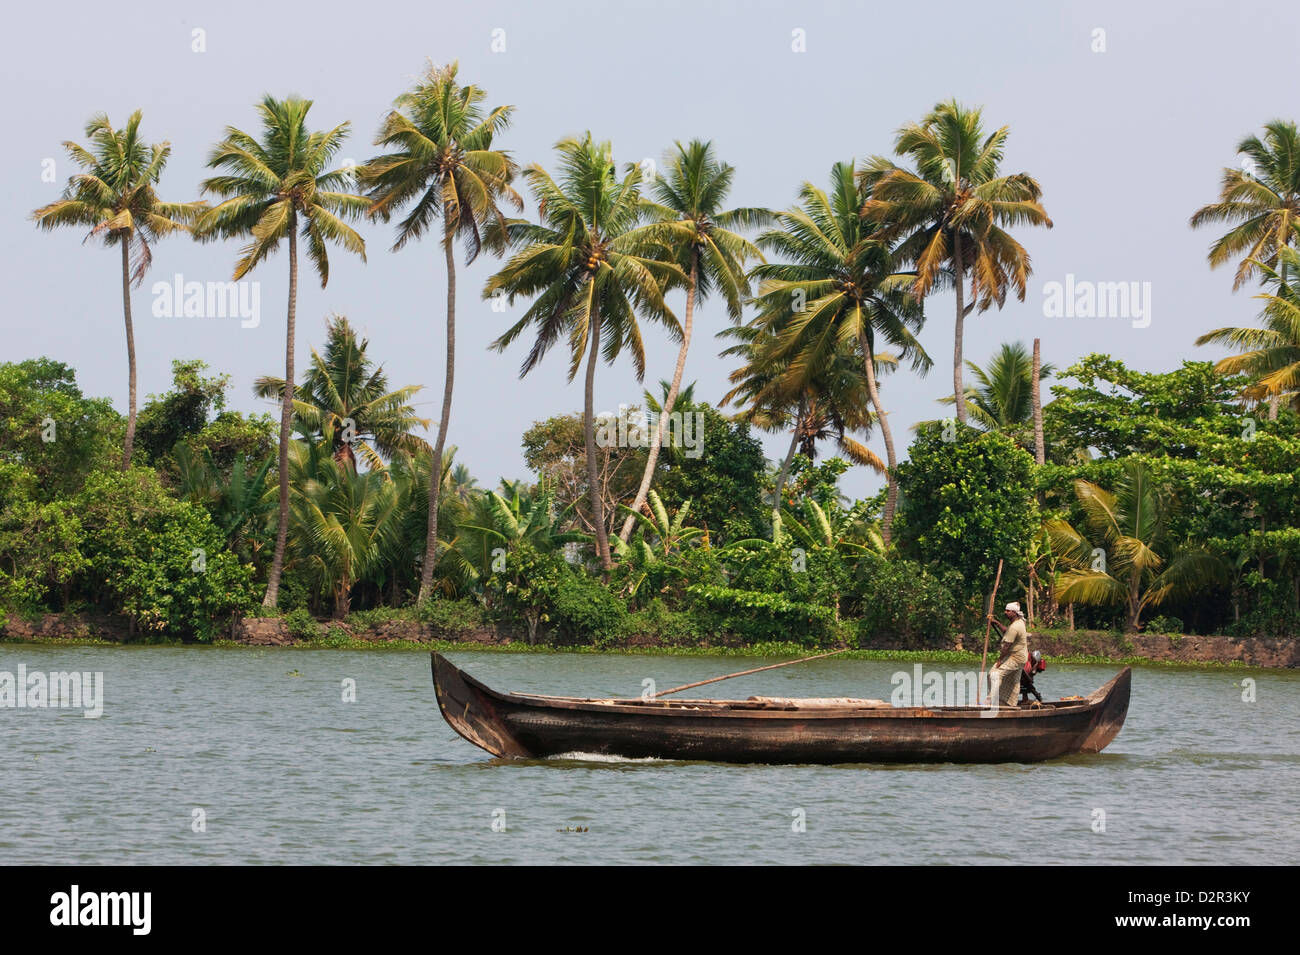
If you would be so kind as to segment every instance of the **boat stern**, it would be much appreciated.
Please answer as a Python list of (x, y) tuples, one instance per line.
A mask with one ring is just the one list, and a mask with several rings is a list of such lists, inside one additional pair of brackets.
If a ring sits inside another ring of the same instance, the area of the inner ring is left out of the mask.
[(1096, 753), (1101, 751), (1119, 734), (1126, 717), (1130, 699), (1131, 685), (1131, 667), (1125, 667), (1119, 674), (1088, 697), (1091, 702), (1100, 703), (1090, 729), (1080, 748), (1082, 753)]

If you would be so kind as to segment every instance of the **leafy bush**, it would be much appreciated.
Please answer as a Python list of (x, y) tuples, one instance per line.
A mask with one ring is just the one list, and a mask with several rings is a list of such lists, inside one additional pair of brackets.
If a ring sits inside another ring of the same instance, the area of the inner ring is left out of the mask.
[(481, 606), (471, 600), (430, 599), (416, 608), (416, 618), (422, 623), (430, 626), (434, 632), (434, 636), (446, 639), (455, 639), (467, 633), (480, 629), (487, 624)]
[(17, 464), (33, 478), (34, 497), (42, 503), (72, 496), (80, 489), (87, 475), (97, 469), (110, 470), (120, 461), (125, 422), (108, 399), (87, 399), (81, 394), (73, 368), (45, 357), (16, 363), (0, 362), (0, 460)]
[(674, 510), (687, 500), (692, 500), (691, 523), (707, 530), (711, 546), (717, 546), (725, 541), (757, 536), (765, 525), (765, 510), (762, 504), (762, 482), (766, 461), (761, 443), (751, 434), (749, 425), (729, 420), (707, 404), (678, 404), (674, 410), (684, 414), (703, 414), (703, 433), (693, 434), (706, 452), (692, 457), (686, 448), (668, 443), (660, 457), (661, 473), (656, 480), (656, 487), (665, 504)]
[(626, 606), (604, 586), (580, 573), (568, 572), (561, 577), (552, 597), (550, 620), (557, 636), (566, 641), (594, 643), (599, 646), (612, 642), (621, 636), (627, 616)]
[(1159, 615), (1146, 622), (1145, 631), (1152, 634), (1182, 634), (1184, 630), (1184, 622), (1179, 618), (1175, 616)]
[(916, 563), (904, 560), (888, 561), (873, 556), (862, 559), (858, 567), (857, 591), (862, 613), (858, 625), (859, 645), (864, 646), (882, 638), (900, 639), (906, 643), (919, 646), (940, 641), (950, 635), (959, 604), (948, 584), (955, 583), (960, 587), (960, 579), (941, 581)]
[(251, 611), (258, 601), (251, 565), (242, 564), (226, 547), (225, 540), (202, 507), (172, 499), (165, 493), (152, 469), (134, 468), (129, 472), (97, 472), (90, 475), (75, 505), (84, 533), (82, 552), (90, 564), (85, 576), (91, 593), (112, 611), (122, 613), (145, 632), (209, 640), (235, 614)]
[(562, 581), (575, 573), (557, 553), (537, 549), (530, 544), (521, 544), (505, 556), (503, 565), (490, 576), (485, 585), (485, 595), (494, 612), (508, 620), (522, 621), (527, 627), (529, 644), (535, 643), (541, 624), (550, 621), (555, 599)]
[(962, 600), (984, 595), (992, 588), (998, 559), (1028, 552), (1031, 535), (1039, 524), (1033, 485), (1034, 459), (1010, 439), (996, 432), (980, 433), (971, 428), (959, 428), (953, 440), (945, 440), (943, 428), (933, 425), (921, 427), (904, 463), (898, 467), (899, 486), (903, 497), (894, 531), (902, 554), (930, 567), (966, 569), (965, 591), (956, 595)]
[(738, 635), (748, 643), (773, 640), (794, 641), (807, 645), (818, 643), (829, 635), (834, 619), (831, 609), (815, 604), (791, 599), (778, 593), (708, 585), (697, 585), (689, 588), (690, 595), (715, 616), (718, 629)]
[(625, 635), (645, 635), (657, 638), (660, 643), (669, 646), (699, 646), (712, 635), (706, 621), (696, 614), (668, 609), (661, 599), (654, 599), (642, 610), (627, 615), (623, 629)]
[(414, 621), (418, 619), (418, 614), (415, 607), (401, 607), (379, 606), (370, 609), (350, 612), (346, 617), (344, 622), (351, 627), (363, 629), (386, 623), (398, 621)]
[(307, 609), (299, 607), (285, 613), (283, 617), (290, 636), (296, 640), (309, 641), (319, 640), (324, 635), (324, 629), (315, 619)]
[[(40, 504), (23, 494), (23, 482), (17, 482), (0, 493), (0, 605), (25, 610), (39, 610), (56, 591), (63, 594), (63, 610), (67, 609), (67, 595), (76, 576), (87, 569), (89, 562), (83, 551), (84, 535), (73, 501), (57, 500), (48, 504)], [(5, 479), (8, 466), (0, 462), (0, 483)]]
[(305, 570), (295, 565), (286, 566), (282, 575), (279, 593), (279, 606), (282, 610), (301, 609), (309, 611), (316, 609), (323, 609), (325, 605)]
[(1245, 576), (1246, 586), (1253, 590), (1255, 606), (1226, 628), (1228, 634), (1234, 636), (1260, 636), (1284, 638), (1300, 636), (1300, 613), (1293, 604), (1288, 581), (1265, 579), (1255, 571)]

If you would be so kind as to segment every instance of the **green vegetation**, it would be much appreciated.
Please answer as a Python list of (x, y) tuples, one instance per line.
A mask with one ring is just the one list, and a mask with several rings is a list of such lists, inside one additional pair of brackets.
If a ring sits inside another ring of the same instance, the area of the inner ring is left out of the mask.
[[(126, 418), (79, 391), (73, 370), (48, 358), (0, 365), (0, 619), (63, 611), (117, 615), (137, 639), (219, 641), (236, 617), (280, 613), (290, 634), (312, 646), (354, 646), (358, 627), (385, 630), (399, 647), (410, 623), (446, 642), (504, 633), (522, 644), (584, 649), (649, 643), (675, 650), (783, 654), (829, 645), (933, 649), (981, 628), (999, 560), (1005, 566), (996, 600), (1023, 600), (1036, 628), (1081, 624), (1130, 654), (1136, 632), (1300, 635), (1300, 378), (1296, 126), (1276, 121), (1241, 145), (1254, 173), (1225, 172), (1219, 198), (1192, 218), (1232, 228), (1210, 248), (1211, 266), (1242, 255), (1235, 281), (1263, 284), (1261, 327), (1219, 329), (1202, 337), (1238, 354), (1152, 374), (1098, 354), (1042, 367), (1022, 342), (983, 342), (987, 363), (965, 362), (965, 317), (1025, 294), (1030, 254), (1006, 230), (1049, 225), (1037, 179), (999, 171), (1007, 128), (985, 134), (980, 111), (947, 102), (901, 130), (893, 149), (912, 169), (882, 158), (834, 163), (823, 189), (804, 181), (784, 211), (729, 207), (733, 170), (706, 140), (674, 144), (662, 168), (615, 165), (611, 146), (587, 134), (558, 142), (553, 167), (519, 164), (500, 146), (514, 108), (486, 106), (486, 91), (459, 81), (456, 65), (432, 68), (384, 115), (374, 144), (383, 152), (360, 167), (331, 168), (351, 126), (311, 131), (308, 100), (263, 98), (257, 138), (231, 126), (209, 156), (208, 203), (162, 204), (153, 193), (171, 148), (140, 141), (138, 112), (120, 132), (95, 116), (63, 198), (32, 215), (43, 228), (73, 224), (122, 249), (129, 388)], [(280, 418), (226, 411), (229, 378), (195, 359), (173, 361), (173, 388), (136, 409), (130, 299), (160, 235), (192, 232), (199, 241), (240, 238), (235, 280), (288, 244), (288, 365), (257, 380), (256, 395), (279, 406)], [(365, 258), (365, 240), (346, 220), (385, 224), (397, 215), (395, 251), (437, 229), (447, 274), (445, 389), (433, 445), (418, 437), (417, 385), (393, 383), (346, 317), (328, 317), (304, 375), (293, 369), (299, 240), (324, 287), (331, 244)], [(535, 422), (520, 438), (533, 480), (493, 484), (455, 460), (452, 427), (457, 242), (470, 262), (483, 251), (503, 259), (480, 294), (526, 302), (523, 315), (494, 341), (501, 352), (528, 333), (523, 375), (564, 338), (570, 380), (585, 371), (581, 410)], [(918, 341), (931, 291), (957, 288), (952, 419), (923, 422), (900, 455), (883, 398), (891, 375), (927, 372), (932, 362)], [(597, 368), (625, 354), (643, 379), (646, 336), (657, 332), (680, 344), (672, 372), (618, 421), (594, 414)], [(684, 374), (699, 302), (713, 294), (725, 303), (730, 326), (714, 331), (736, 362), (721, 409), (700, 400)], [(850, 463), (872, 467), (887, 479), (880, 495), (847, 500), (839, 484)], [(768, 462), (750, 428), (791, 435), (783, 460)], [(515, 179), (527, 184), (536, 216), (525, 214)], [(1050, 375), (1052, 400), (1042, 404), (1039, 380)]]
[(1031, 535), (1038, 524), (1037, 504), (1034, 498), (1032, 457), (999, 431), (980, 433), (957, 423), (950, 440), (940, 426), (920, 428), (907, 460), (898, 470), (905, 503), (899, 515), (900, 551), (928, 567), (961, 572), (967, 583), (955, 595), (963, 604), (974, 600), (974, 617), (982, 616), (981, 598), (992, 588), (999, 558), (1016, 565), (1015, 555), (1027, 554)]

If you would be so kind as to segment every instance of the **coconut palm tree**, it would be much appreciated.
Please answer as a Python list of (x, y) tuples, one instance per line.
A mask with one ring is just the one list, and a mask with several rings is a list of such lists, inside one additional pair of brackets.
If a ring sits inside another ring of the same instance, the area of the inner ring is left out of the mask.
[[(953, 386), (958, 421), (966, 423), (965, 389), (962, 381), (964, 320), (973, 308), (983, 312), (996, 303), (1000, 309), (1010, 288), (1023, 302), (1031, 266), (1029, 254), (1005, 229), (1017, 225), (1053, 225), (1040, 202), (1041, 186), (1026, 173), (1001, 176), (999, 169), (1009, 128), (1003, 127), (985, 136), (980, 109), (968, 109), (953, 101), (939, 104), (918, 124), (908, 124), (899, 131), (895, 146), (896, 155), (912, 157), (916, 171), (901, 168), (882, 156), (866, 161), (859, 176), (867, 196), (861, 209), (886, 238), (902, 240), (894, 252), (902, 262), (915, 263), (914, 293), (919, 299), (934, 289), (953, 285), (956, 295)], [(965, 303), (965, 281), (969, 274), (971, 302)]]
[(312, 102), (294, 97), (278, 100), (267, 94), (257, 108), (262, 124), (261, 140), (235, 127), (226, 127), (225, 138), (212, 149), (207, 166), (221, 172), (202, 183), (203, 192), (223, 199), (199, 218), (194, 229), (199, 239), (248, 238), (234, 267), (233, 280), (241, 280), (287, 239), (289, 266), (285, 370), (279, 441), (279, 517), (274, 555), (263, 606), (276, 607), (289, 523), (289, 446), (293, 417), (295, 326), (298, 273), (298, 241), (300, 233), (323, 288), (329, 279), (328, 245), (337, 244), (365, 259), (364, 240), (345, 220), (357, 217), (367, 208), (367, 201), (353, 192), (353, 170), (346, 168), (329, 168), (350, 128), (347, 122), (326, 131), (309, 131), (306, 121)]
[[(478, 482), (465, 464), (457, 463), (450, 469), (448, 480), (450, 491), (461, 503), (467, 505), (472, 498), (483, 491), (477, 487)], [(458, 449), (454, 446), (446, 450), (453, 457)]]
[(892, 434), (878, 388), (877, 342), (882, 340), (917, 370), (926, 371), (932, 363), (915, 336), (924, 319), (920, 300), (909, 292), (915, 276), (897, 272), (888, 243), (873, 235), (871, 224), (858, 213), (866, 196), (856, 184), (853, 163), (836, 163), (831, 172), (829, 194), (806, 182), (801, 189), (799, 207), (775, 214), (776, 226), (760, 235), (757, 245), (787, 261), (762, 263), (750, 271), (760, 283), (755, 324), (773, 337), (761, 360), (786, 364), (780, 389), (800, 396), (832, 365), (843, 348), (853, 350), (862, 367), (867, 391), (885, 445), (888, 488), (881, 528), (888, 545), (897, 503), (896, 457)]
[[(327, 320), (327, 339), (323, 355), (312, 348), (312, 359), (302, 384), (294, 389), (294, 405), (297, 427), (306, 436), (326, 443), (335, 459), (356, 471), (358, 453), (370, 470), (384, 470), (384, 460), (401, 451), (411, 454), (428, 453), (428, 443), (410, 432), (417, 426), (428, 427), (428, 419), (419, 418), (409, 401), (423, 386), (407, 386), (391, 390), (382, 366), (376, 368), (367, 355), (368, 340), (359, 339), (345, 316), (334, 316)], [(282, 399), (285, 380), (265, 375), (256, 380), (254, 392), (260, 397)]]
[(1268, 397), (1270, 405), (1269, 418), (1276, 420), (1279, 401), (1285, 397), (1300, 411), (1300, 253), (1285, 245), (1277, 250), (1277, 269), (1262, 263), (1256, 263), (1266, 283), (1273, 286), (1275, 291), (1258, 296), (1266, 302), (1261, 316), (1263, 327), (1226, 327), (1213, 330), (1197, 338), (1196, 345), (1222, 344), (1238, 350), (1239, 354), (1222, 359), (1215, 366), (1216, 373), (1225, 374), (1249, 373), (1258, 382), (1250, 391), (1250, 397)]
[(1278, 251), (1294, 244), (1300, 234), (1300, 133), (1295, 122), (1274, 120), (1266, 124), (1263, 138), (1254, 135), (1246, 136), (1236, 149), (1243, 157), (1242, 167), (1223, 169), (1219, 200), (1201, 208), (1190, 218), (1191, 227), (1227, 224), (1234, 226), (1211, 245), (1208, 257), (1212, 268), (1222, 265), (1237, 256), (1241, 256), (1234, 280), (1233, 290), (1240, 288), (1262, 267), (1268, 266), (1285, 273), (1285, 265), (1278, 267)]
[[(647, 411), (658, 418), (666, 415), (665, 407), (669, 393), (673, 390), (672, 382), (664, 379), (659, 379), (660, 397), (656, 398), (649, 389), (643, 390), (643, 398), (646, 403)], [(695, 381), (683, 386), (679, 386), (675, 401), (679, 406), (679, 410), (684, 414), (702, 407), (695, 399)]]
[(71, 176), (60, 199), (32, 212), (31, 219), (44, 230), (67, 226), (89, 229), (86, 239), (95, 238), (120, 249), (122, 277), (122, 297), (128, 360), (128, 416), (122, 465), (124, 470), (130, 467), (137, 422), (137, 371), (130, 289), (140, 284), (152, 260), (152, 244), (165, 235), (189, 231), (190, 224), (204, 207), (203, 203), (168, 203), (160, 200), (155, 189), (171, 153), (170, 143), (148, 144), (140, 136), (141, 111), (132, 112), (122, 130), (114, 129), (106, 115), (96, 113), (85, 126), (88, 148), (67, 140), (63, 145), (73, 161), (85, 171)]
[(516, 485), (510, 488), (502, 487), (507, 492), (488, 491), (475, 497), (460, 527), (457, 549), (479, 579), (490, 576), (497, 549), (506, 554), (524, 546), (548, 553), (557, 551), (566, 543), (588, 541), (588, 536), (579, 532), (564, 530), (569, 518), (569, 508), (557, 512), (554, 490), (543, 481), (534, 491), (528, 491)]
[(1157, 485), (1143, 463), (1128, 461), (1113, 493), (1081, 478), (1074, 482), (1075, 496), (1085, 515), (1089, 538), (1063, 520), (1050, 520), (1043, 524), (1059, 564), (1067, 567), (1057, 577), (1056, 599), (1061, 602), (1125, 607), (1125, 631), (1137, 631), (1143, 611), (1173, 598), (1189, 596), (1223, 579), (1225, 570), (1220, 558), (1203, 549), (1186, 549), (1167, 559), (1158, 552), (1168, 543), (1168, 524), (1178, 505), (1166, 489)]
[(606, 573), (612, 564), (599, 481), (595, 437), (594, 391), (595, 369), (600, 358), (611, 364), (626, 349), (630, 352), (638, 382), (644, 378), (645, 360), (638, 314), (665, 326), (676, 339), (682, 331), (664, 299), (665, 288), (688, 279), (676, 264), (655, 259), (659, 251), (643, 222), (648, 211), (640, 198), (640, 167), (630, 165), (621, 180), (617, 177), (609, 143), (593, 142), (589, 132), (581, 139), (567, 138), (557, 144), (560, 172), (558, 182), (538, 164), (522, 171), (539, 206), (540, 224), (515, 221), (508, 226), (510, 241), (519, 249), (485, 286), (485, 299), (503, 292), (511, 303), (518, 297), (532, 298), (532, 304), (515, 324), (495, 341), (493, 347), (501, 352), (531, 326), (537, 336), (521, 366), (520, 377), (534, 369), (562, 333), (567, 333), (570, 350), (569, 381), (575, 378), (586, 353), (584, 392), (584, 435), (590, 504), (598, 557)]
[[(791, 441), (777, 475), (773, 507), (778, 507), (796, 452), (815, 460), (819, 443), (832, 439), (838, 451), (853, 464), (865, 466), (883, 475), (887, 470), (884, 460), (854, 436), (855, 432), (869, 434), (876, 424), (861, 360), (854, 347), (837, 349), (832, 360), (797, 392), (784, 391), (784, 364), (767, 359), (778, 333), (749, 324), (726, 329), (719, 335), (740, 340), (720, 354), (740, 356), (746, 362), (729, 375), (734, 387), (722, 398), (720, 405), (735, 403), (745, 406), (735, 417), (767, 432), (791, 431)], [(897, 358), (884, 352), (875, 354), (875, 374), (880, 375), (897, 369)]]
[[(398, 225), (394, 252), (423, 235), (439, 220), (447, 276), (445, 376), (442, 408), (433, 452), (432, 473), (441, 473), (454, 387), (456, 328), (455, 240), (461, 239), (468, 264), (473, 262), (484, 243), (498, 250), (506, 232), (498, 203), (505, 201), (522, 211), (522, 201), (510, 184), (518, 168), (507, 152), (492, 148), (494, 137), (508, 127), (513, 106), (484, 107), (485, 91), (473, 85), (461, 85), (457, 79), (458, 63), (443, 67), (430, 65), (424, 77), (410, 90), (398, 97), (376, 136), (375, 145), (393, 150), (370, 160), (359, 171), (370, 203), (369, 214), (386, 222), (403, 207), (410, 210)], [(437, 549), (440, 485), (434, 483), (429, 500), (426, 552), (431, 556), (423, 562), (418, 602), (423, 603), (430, 597)]]
[(771, 219), (768, 210), (753, 208), (722, 209), (734, 175), (734, 168), (717, 160), (711, 143), (695, 140), (684, 146), (679, 141), (665, 160), (667, 175), (659, 175), (649, 184), (651, 219), (663, 225), (658, 235), (672, 261), (687, 275), (686, 298), (681, 340), (670, 386), (664, 399), (638, 490), (619, 537), (625, 543), (630, 539), (636, 515), (643, 509), (656, 466), (668, 416), (673, 412), (692, 336), (695, 306), (715, 291), (721, 294), (732, 322), (739, 322), (750, 287), (744, 269), (746, 260), (761, 257), (759, 249), (733, 229), (761, 227)]
[[(306, 573), (331, 592), (335, 618), (342, 619), (349, 611), (353, 585), (383, 558), (386, 543), (400, 532), (402, 494), (396, 483), (380, 472), (358, 472), (337, 458), (320, 456), (314, 463), (316, 473), (295, 483), (291, 513), (294, 526), (293, 543), (296, 558)], [(296, 453), (305, 454), (303, 443), (294, 442)]]
[[(1033, 362), (1031, 352), (1022, 342), (1003, 343), (985, 369), (970, 361), (966, 362), (967, 369), (976, 383), (975, 387), (966, 387), (966, 415), (979, 430), (1008, 432), (1033, 422)], [(1050, 377), (1057, 369), (1050, 363), (1041, 363), (1040, 378)], [(941, 404), (954, 405), (954, 398), (950, 395), (938, 399)], [(919, 422), (915, 428), (935, 422)]]

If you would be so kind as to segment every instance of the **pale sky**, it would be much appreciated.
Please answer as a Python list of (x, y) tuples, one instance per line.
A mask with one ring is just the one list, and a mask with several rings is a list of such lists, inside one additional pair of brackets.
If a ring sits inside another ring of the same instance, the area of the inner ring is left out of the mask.
[[(7, 291), (0, 361), (48, 356), (75, 366), (82, 389), (126, 409), (127, 380), (118, 256), (74, 232), (40, 233), (26, 216), (56, 198), (72, 169), (60, 145), (101, 110), (118, 126), (140, 107), (145, 138), (174, 146), (159, 192), (171, 201), (197, 199), (206, 153), (228, 124), (256, 132), (254, 105), (264, 93), (311, 97), (313, 128), (353, 123), (344, 155), (364, 162), (383, 112), (426, 63), (459, 60), (461, 78), (486, 88), (490, 104), (515, 104), (515, 123), (499, 142), (521, 161), (553, 165), (555, 140), (585, 131), (613, 142), (618, 163), (660, 156), (676, 140), (713, 139), (720, 157), (737, 168), (732, 204), (788, 207), (804, 179), (824, 186), (833, 162), (891, 152), (895, 130), (948, 97), (983, 106), (987, 128), (1011, 127), (1003, 170), (1035, 175), (1056, 228), (1017, 230), (1035, 265), (1027, 297), (967, 322), (966, 355), (982, 365), (1004, 340), (1042, 338), (1044, 359), (1062, 367), (1096, 349), (1152, 372), (1224, 354), (1192, 343), (1213, 326), (1255, 323), (1255, 288), (1231, 292), (1232, 269), (1209, 270), (1205, 255), (1215, 232), (1188, 228), (1190, 214), (1215, 198), (1222, 167), (1237, 164), (1236, 143), (1272, 118), (1300, 119), (1294, 82), (1300, 7), (1275, 3), (971, 3), (731, 2), (427, 2), (383, 5), (143, 2), (125, 7), (79, 2), (11, 7), (0, 59), (11, 144), (0, 156), (5, 182), (0, 242)], [(392, 227), (364, 224), (369, 264), (334, 249), (330, 285), (322, 291), (304, 266), (298, 305), (298, 362), (322, 341), (326, 314), (345, 313), (363, 331), (394, 384), (423, 383), (421, 412), (436, 420), (442, 388), (445, 279), (440, 248), (430, 240), (391, 254)], [(569, 385), (562, 346), (523, 381), (516, 376), (526, 343), (501, 356), (486, 349), (524, 306), (495, 314), (478, 294), (497, 261), (487, 256), (459, 274), (458, 373), (450, 440), (483, 486), (525, 475), (519, 436), (533, 421), (582, 407), (581, 378)], [(200, 358), (232, 377), (231, 404), (242, 411), (274, 410), (250, 394), (255, 376), (282, 373), (288, 257), (282, 252), (260, 267), (261, 324), (249, 329), (230, 319), (155, 318), (150, 285), (180, 272), (188, 282), (228, 280), (238, 243), (196, 244), (182, 237), (158, 244), (151, 273), (134, 295), (141, 398), (168, 388), (173, 358)], [(944, 413), (934, 400), (950, 389), (953, 309), (950, 294), (930, 298), (922, 341), (936, 363), (926, 380), (904, 371), (886, 380), (882, 393), (902, 453), (912, 423)], [(1150, 325), (1136, 329), (1129, 320), (1045, 316), (1043, 286), (1074, 281), (1151, 283)], [(727, 322), (723, 309), (711, 303), (697, 313), (696, 337), (685, 375), (703, 399), (718, 400), (731, 367), (711, 334)], [(626, 358), (597, 372), (597, 409), (638, 401), (641, 389)], [(677, 347), (647, 326), (647, 385), (670, 376)], [(857, 467), (842, 480), (845, 492), (860, 497), (880, 484)], [(764, 439), (770, 458), (783, 453), (788, 437)], [(41, 181), (46, 158), (56, 159), (57, 182)], [(194, 52), (193, 30), (205, 30), (206, 52)], [(806, 52), (792, 50), (795, 30), (804, 30)], [(504, 31), (504, 52), (491, 50), (497, 30)], [(1098, 29), (1104, 30), (1105, 52), (1093, 52)]]

